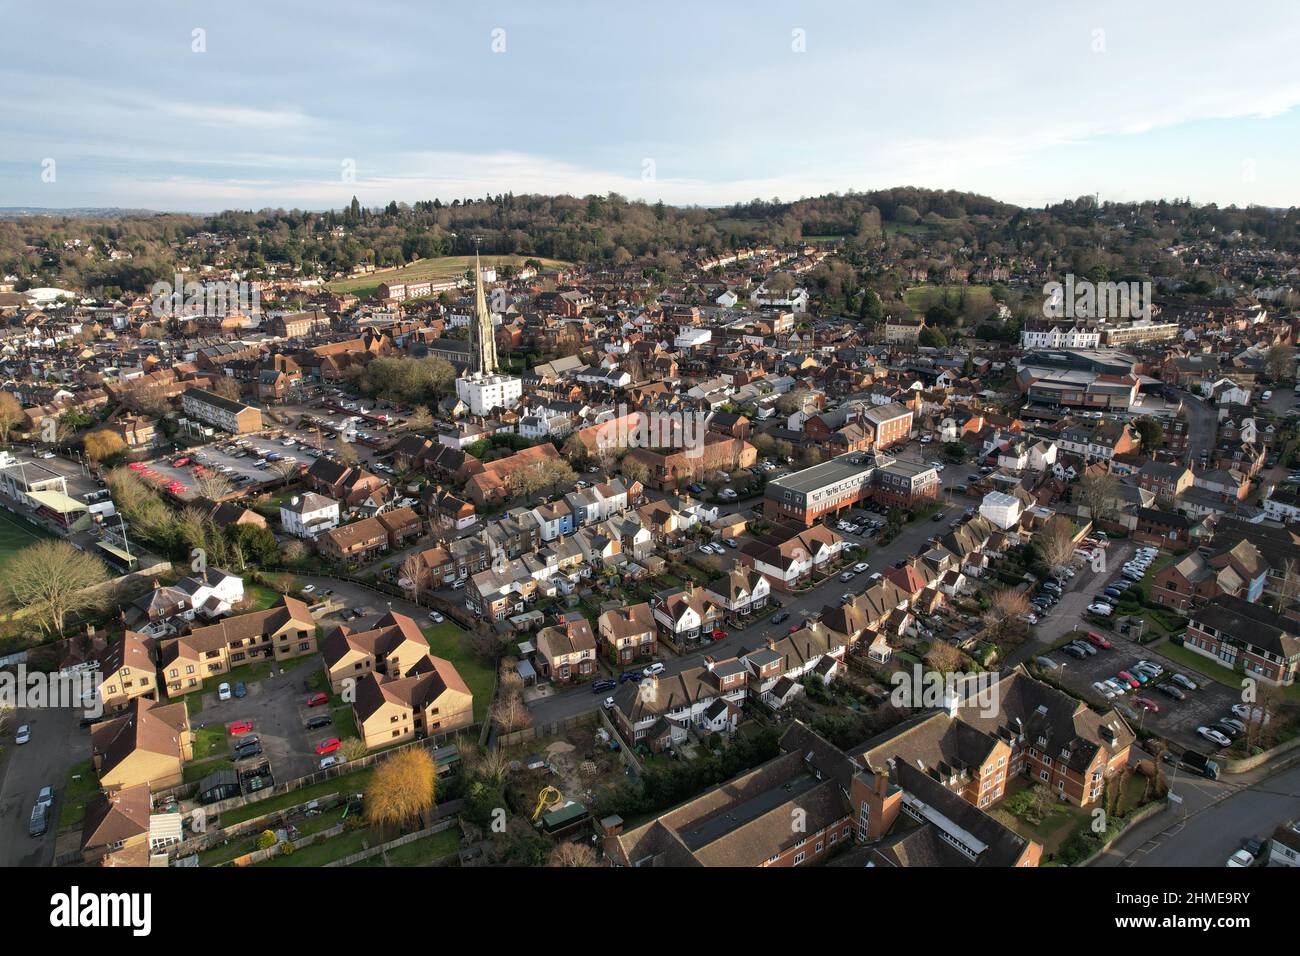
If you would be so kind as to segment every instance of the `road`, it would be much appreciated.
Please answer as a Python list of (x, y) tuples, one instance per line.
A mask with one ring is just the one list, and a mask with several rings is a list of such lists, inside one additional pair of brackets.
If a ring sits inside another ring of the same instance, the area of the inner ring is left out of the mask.
[(1213, 781), (1183, 772), (1168, 772), (1172, 790), (1183, 802), (1141, 824), (1119, 839), (1091, 865), (1106, 867), (1221, 867), (1248, 837), (1267, 838), (1278, 825), (1300, 818), (1300, 760), (1276, 770), (1268, 767), (1246, 774), (1225, 776)]
[[(58, 818), (65, 798), (64, 789), (68, 768), (90, 756), (89, 733), (77, 726), (82, 712), (75, 709), (18, 710), (3, 744), (0, 790), (0, 866), (51, 866), (54, 858)], [(33, 838), (28, 833), (30, 814), (38, 791), (45, 785), (52, 785), (57, 791), (50, 828), (43, 837)], [(12, 728), (25, 723), (31, 727), (31, 742), (20, 747), (13, 744)]]

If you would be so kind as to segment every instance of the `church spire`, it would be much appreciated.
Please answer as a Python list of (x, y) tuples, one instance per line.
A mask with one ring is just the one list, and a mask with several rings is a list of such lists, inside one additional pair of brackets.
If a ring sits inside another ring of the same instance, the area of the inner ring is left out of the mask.
[(475, 313), (471, 327), (471, 373), (485, 375), (495, 374), (497, 368), (497, 360), (492, 317), (487, 305), (478, 251), (476, 247), (475, 260)]

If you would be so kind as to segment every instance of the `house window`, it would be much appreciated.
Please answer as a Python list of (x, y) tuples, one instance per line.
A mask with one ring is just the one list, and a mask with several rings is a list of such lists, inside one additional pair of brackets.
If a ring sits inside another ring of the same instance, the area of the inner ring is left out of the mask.
[(800, 852), (794, 857), (793, 864), (795, 865), (799, 865), (803, 862), (805, 858), (805, 852)]

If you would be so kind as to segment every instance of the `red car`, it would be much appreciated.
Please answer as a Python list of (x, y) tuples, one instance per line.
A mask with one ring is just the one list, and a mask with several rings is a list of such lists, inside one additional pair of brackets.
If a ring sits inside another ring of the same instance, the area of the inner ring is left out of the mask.
[(313, 707), (327, 704), (329, 699), (326, 693), (320, 692), (309, 697), (306, 702), (308, 707)]
[(1095, 632), (1088, 632), (1085, 639), (1091, 644), (1101, 649), (1111, 649), (1113, 645), (1105, 638), (1101, 635)]
[(1133, 700), (1134, 705), (1144, 710), (1159, 713), (1159, 708), (1158, 704), (1149, 698), (1142, 697), (1138, 697)]
[(248, 721), (238, 721), (231, 724), (229, 730), (232, 735), (241, 735), (249, 732), (254, 729), (253, 723)]
[(128, 466), (131, 470), (136, 471), (143, 471), (146, 467), (143, 463), (137, 462), (131, 462)]
[(788, 630), (788, 634), (792, 634), (796, 633), (799, 629), (800, 625), (796, 624), (792, 624)]
[(339, 748), (341, 741), (337, 738), (329, 738), (320, 742), (316, 747), (316, 754), (323, 755), (333, 752)]
[(173, 462), (173, 467), (179, 468), (188, 465), (191, 460), (187, 457), (182, 457)]
[(719, 641), (727, 637), (727, 631), (720, 629), (715, 629), (711, 634), (711, 639), (714, 641)]

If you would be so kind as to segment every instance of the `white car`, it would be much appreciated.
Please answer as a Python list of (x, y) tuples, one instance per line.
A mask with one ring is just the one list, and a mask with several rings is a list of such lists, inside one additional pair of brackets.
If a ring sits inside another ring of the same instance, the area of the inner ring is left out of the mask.
[(1110, 616), (1112, 613), (1112, 608), (1108, 605), (1098, 602), (1088, 606), (1087, 610), (1098, 615), (1106, 617)]
[(1127, 693), (1128, 687), (1113, 679), (1106, 679), (1104, 682), (1112, 691), (1117, 696), (1122, 696)]
[(1144, 660), (1138, 660), (1134, 666), (1139, 669), (1149, 673), (1153, 676), (1158, 677), (1164, 673), (1164, 668), (1160, 665), (1150, 661)]
[(655, 662), (645, 668), (642, 673), (644, 677), (652, 677), (663, 673), (665, 669), (665, 665), (660, 662)]
[(338, 756), (334, 755), (329, 755), (322, 758), (319, 763), (319, 769), (324, 770), (337, 765), (340, 761)]
[(614, 705), (614, 698), (615, 697), (611, 696), (604, 699), (602, 706), (606, 709), (612, 709)]
[(1211, 728), (1204, 726), (1199, 726), (1196, 731), (1198, 735), (1220, 747), (1227, 747), (1231, 746), (1231, 740), (1221, 733)]
[(436, 623), (441, 623), (445, 620), (443, 615), (438, 612), (434, 611), (428, 615), (430, 620)]
[(302, 588), (302, 593), (306, 594), (310, 594), (316, 590), (316, 586), (309, 583)]
[(30, 739), (30, 726), (25, 724), (17, 728), (15, 739), (15, 743), (19, 745), (28, 743)]
[(231, 699), (232, 695), (230, 683), (222, 682), (218, 688), (218, 699), (221, 701), (226, 701)]
[(1233, 868), (1247, 868), (1253, 866), (1255, 862), (1255, 857), (1244, 849), (1239, 849), (1230, 857), (1226, 864), (1226, 867)]
[(1099, 692), (1102, 696), (1108, 700), (1112, 699), (1116, 696), (1115, 692), (1104, 682), (1098, 681), (1093, 683), (1093, 688)]
[(857, 574), (865, 571), (869, 569), (869, 564), (864, 562), (860, 562), (854, 566), (854, 570)]
[(1243, 703), (1233, 704), (1231, 709), (1234, 716), (1244, 721), (1259, 720), (1267, 724), (1272, 717), (1264, 712), (1261, 707), (1252, 708)]

